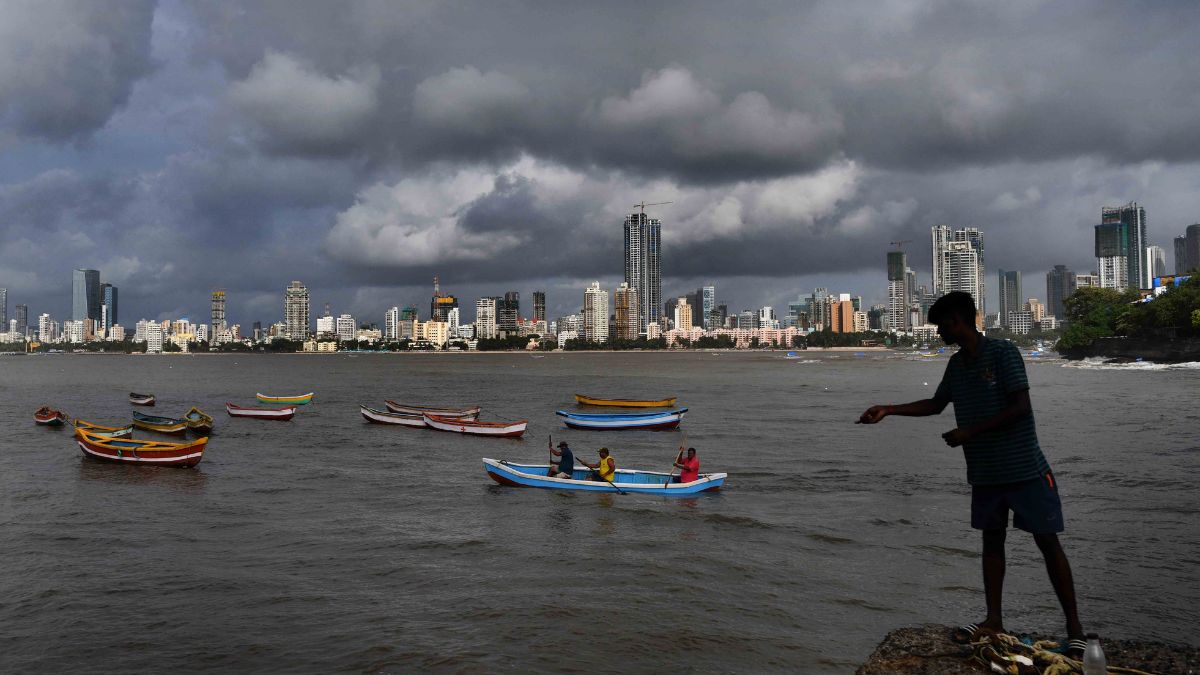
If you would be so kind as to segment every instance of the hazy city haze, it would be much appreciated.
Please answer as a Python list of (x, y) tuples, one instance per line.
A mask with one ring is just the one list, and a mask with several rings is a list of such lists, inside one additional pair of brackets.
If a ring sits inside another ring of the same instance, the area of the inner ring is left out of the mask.
[(230, 323), (278, 322), (287, 282), (302, 278), (317, 306), (380, 323), (388, 306), (427, 303), (434, 275), (468, 306), (478, 296), (546, 289), (549, 316), (578, 310), (590, 280), (614, 288), (622, 273), (622, 220), (638, 200), (675, 202), (653, 210), (662, 224), (664, 299), (714, 281), (731, 311), (785, 302), (820, 285), (884, 301), (888, 241), (908, 239), (909, 264), (929, 283), (929, 226), (978, 227), (985, 233), (991, 303), (997, 269), (1024, 271), (1027, 295), (1045, 296), (1044, 272), (1059, 263), (1083, 273), (1094, 268), (1093, 231), (1102, 207), (1135, 200), (1147, 209), (1149, 242), (1171, 251), (1171, 239), (1200, 218), (1195, 189), (1200, 183), (1200, 51), (1195, 44), (1200, 8), (1196, 3), (1058, 2), (573, 3), (279, 2), (7, 2), (0, 13), (0, 285), (32, 314), (68, 315), (73, 268), (94, 268), (120, 289), (123, 319), (207, 315), (210, 289), (228, 289)]

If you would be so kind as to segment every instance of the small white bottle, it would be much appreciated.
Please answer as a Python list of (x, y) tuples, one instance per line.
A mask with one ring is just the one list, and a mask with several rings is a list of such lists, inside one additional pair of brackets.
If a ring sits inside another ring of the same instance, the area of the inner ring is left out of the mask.
[(1090, 632), (1087, 636), (1087, 643), (1083, 657), (1083, 671), (1084, 675), (1107, 675), (1107, 668), (1105, 655), (1101, 647), (1098, 635)]

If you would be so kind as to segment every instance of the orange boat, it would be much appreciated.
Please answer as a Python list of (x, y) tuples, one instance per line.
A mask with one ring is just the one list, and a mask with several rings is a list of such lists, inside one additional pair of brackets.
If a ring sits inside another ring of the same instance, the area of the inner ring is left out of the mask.
[(583, 405), (615, 407), (673, 407), (676, 403), (678, 397), (671, 397), (663, 399), (653, 400), (621, 399), (609, 399), (597, 398), (575, 393), (575, 398), (578, 404)]

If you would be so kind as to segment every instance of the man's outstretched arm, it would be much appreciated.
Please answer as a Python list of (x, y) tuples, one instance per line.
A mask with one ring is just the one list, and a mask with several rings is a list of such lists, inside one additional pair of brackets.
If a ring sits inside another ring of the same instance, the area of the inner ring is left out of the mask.
[(891, 415), (910, 416), (928, 416), (940, 414), (949, 402), (933, 398), (903, 404), (874, 406), (863, 412), (857, 423), (866, 424), (874, 424)]

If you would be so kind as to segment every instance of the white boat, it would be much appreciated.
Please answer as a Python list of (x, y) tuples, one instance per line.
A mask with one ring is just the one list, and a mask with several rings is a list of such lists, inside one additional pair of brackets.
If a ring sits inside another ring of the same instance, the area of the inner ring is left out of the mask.
[(427, 426), (437, 430), (465, 434), (498, 437), (519, 437), (525, 433), (529, 420), (522, 420), (506, 423), (481, 422), (459, 418), (455, 418), (433, 415), (426, 413), (424, 419)]
[(422, 415), (426, 413), (442, 417), (461, 418), (473, 420), (477, 418), (482, 408), (478, 406), (463, 408), (452, 408), (410, 405), (402, 404), (386, 399), (385, 404), (389, 411), (400, 414)]
[(396, 425), (410, 427), (424, 428), (427, 426), (422, 415), (414, 415), (398, 413), (393, 413), (382, 411), (368, 407), (364, 405), (360, 405), (360, 411), (362, 415), (368, 422), (382, 424)]

